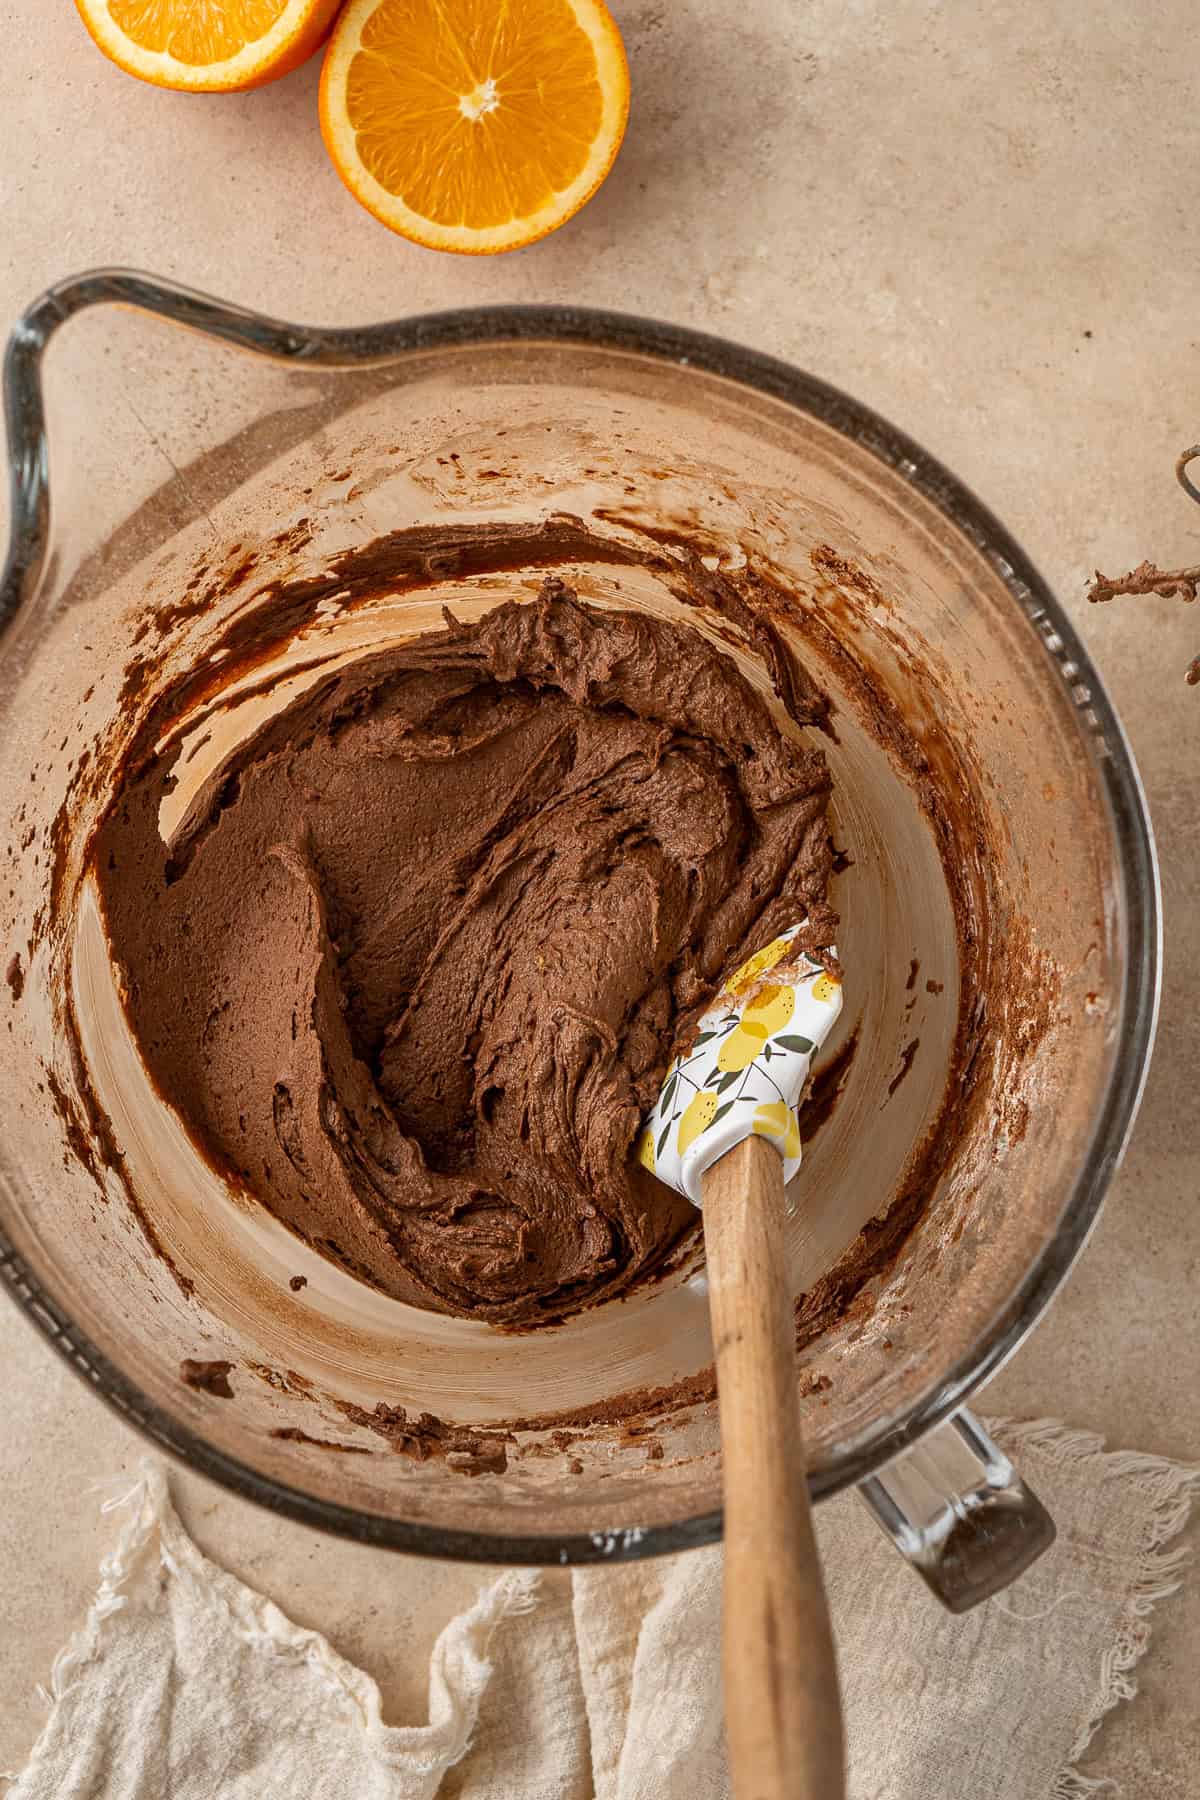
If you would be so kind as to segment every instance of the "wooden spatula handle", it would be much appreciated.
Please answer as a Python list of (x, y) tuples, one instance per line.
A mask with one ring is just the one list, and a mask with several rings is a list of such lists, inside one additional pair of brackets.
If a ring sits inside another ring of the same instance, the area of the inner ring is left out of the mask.
[(830, 1620), (815, 1543), (798, 1417), (792, 1298), (785, 1273), (783, 1161), (767, 1139), (754, 1136), (733, 1149), (703, 1177), (703, 1211), (723, 1450), (725, 1521), (723, 1664), (727, 1738), (735, 1800), (844, 1800), (845, 1778), (842, 1720)]

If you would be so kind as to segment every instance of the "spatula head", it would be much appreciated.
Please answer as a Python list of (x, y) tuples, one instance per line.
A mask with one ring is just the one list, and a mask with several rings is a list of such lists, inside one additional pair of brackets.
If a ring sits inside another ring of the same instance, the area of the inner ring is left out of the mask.
[[(841, 977), (830, 973), (823, 962), (790, 947), (802, 927), (797, 924), (753, 956), (727, 979), (712, 1008), (704, 1014), (688, 1046), (671, 1063), (658, 1099), (639, 1139), (639, 1159), (653, 1174), (700, 1205), (702, 1173), (745, 1137), (762, 1134), (779, 1149), (788, 1181), (800, 1167), (801, 1148), (796, 1109), (815, 1054), (828, 1035), (842, 1008)], [(833, 948), (822, 954), (837, 968)]]

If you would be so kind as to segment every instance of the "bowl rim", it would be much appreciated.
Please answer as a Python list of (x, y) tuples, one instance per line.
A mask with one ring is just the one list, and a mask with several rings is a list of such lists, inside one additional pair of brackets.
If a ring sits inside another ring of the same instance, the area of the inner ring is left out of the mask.
[[(505, 305), (463, 308), (346, 329), (290, 324), (138, 271), (109, 268), (80, 273), (49, 288), (17, 319), (7, 344), (3, 380), (11, 495), (10, 539), (0, 583), (0, 637), (39, 585), (50, 549), (49, 461), (40, 365), (54, 332), (91, 305), (119, 304), (192, 329), (256, 355), (315, 368), (348, 369), (391, 363), (415, 352), (517, 341), (592, 345), (699, 369), (778, 400), (853, 439), (910, 486), (982, 554), (1009, 592), (1069, 697), (1108, 808), (1127, 915), (1127, 955), (1122, 994), (1125, 1050), (1110, 1072), (1088, 1152), (1065, 1199), (1058, 1226), (1005, 1306), (972, 1346), (902, 1417), (866, 1427), (809, 1477), (814, 1498), (823, 1498), (863, 1479), (952, 1415), (1015, 1352), (1065, 1279), (1090, 1234), (1132, 1128), (1147, 1076), (1159, 1002), (1162, 924), (1156, 851), (1142, 784), (1120, 720), (1070, 619), (1028, 556), (983, 502), (929, 453), (870, 408), (789, 363), (730, 341), (655, 319), (570, 305)], [(0, 1228), (0, 1280), (33, 1323), (86, 1382), (135, 1429), (198, 1473), (284, 1516), (360, 1542), (436, 1558), (494, 1563), (571, 1565), (642, 1558), (710, 1543), (722, 1535), (721, 1510), (666, 1524), (584, 1534), (509, 1536), (407, 1522), (318, 1497), (261, 1473), (215, 1447), (155, 1404), (81, 1331)]]

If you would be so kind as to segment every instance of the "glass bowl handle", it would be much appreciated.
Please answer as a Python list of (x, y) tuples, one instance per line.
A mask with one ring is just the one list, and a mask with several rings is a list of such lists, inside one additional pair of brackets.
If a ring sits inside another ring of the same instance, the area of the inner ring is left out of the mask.
[(388, 360), (395, 352), (385, 341), (388, 331), (296, 326), (213, 298), (173, 282), (126, 269), (100, 268), (67, 279), (44, 291), (13, 325), (4, 356), (3, 395), (11, 496), (10, 543), (0, 575), (0, 635), (12, 623), (23, 600), (33, 591), (45, 562), (50, 512), (49, 463), (40, 366), (49, 342), (59, 328), (87, 307), (112, 304), (144, 312), (276, 361), (320, 367), (363, 366)]
[(945, 1606), (953, 1613), (965, 1612), (1010, 1584), (1053, 1544), (1056, 1535), (1054, 1522), (1036, 1495), (1020, 1479), (1010, 1459), (969, 1411), (963, 1409), (878, 1473), (859, 1483), (859, 1492), (878, 1523)]

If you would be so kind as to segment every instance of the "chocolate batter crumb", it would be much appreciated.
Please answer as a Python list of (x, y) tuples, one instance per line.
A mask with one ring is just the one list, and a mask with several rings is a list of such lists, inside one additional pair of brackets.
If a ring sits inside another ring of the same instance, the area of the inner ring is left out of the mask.
[[(675, 1047), (727, 971), (800, 917), (803, 949), (834, 940), (824, 754), (786, 733), (732, 659), (691, 626), (584, 605), (553, 575), (535, 603), (517, 603), (368, 655), (322, 676), (237, 748), (199, 792), (167, 845), (157, 823), (177, 771), (156, 713), (130, 752), (128, 781), (95, 837), (91, 859), (133, 1029), (152, 1079), (213, 1165), (347, 1270), (402, 1301), (522, 1330), (556, 1322), (653, 1274), (696, 1220), (692, 1207), (639, 1166), (632, 1147)], [(779, 647), (771, 667), (799, 724), (823, 721), (823, 699)]]
[(412, 1416), (402, 1407), (378, 1403), (373, 1412), (352, 1403), (338, 1401), (339, 1408), (351, 1422), (374, 1432), (386, 1440), (393, 1452), (419, 1462), (435, 1459), (443, 1459), (449, 1468), (469, 1476), (503, 1472), (507, 1469), (508, 1447), (513, 1442), (512, 1433), (500, 1430), (473, 1429), (450, 1424), (427, 1412)]
[(1145, 560), (1135, 568), (1117, 578), (1107, 578), (1097, 570), (1086, 596), (1091, 603), (1102, 603), (1119, 596), (1137, 596), (1153, 594), (1165, 598), (1178, 598), (1188, 603), (1196, 601), (1200, 585), (1200, 564), (1171, 571), (1164, 571), (1151, 561)]
[(940, 995), (944, 990), (944, 983), (933, 979), (926, 980), (926, 992), (931, 995)]
[[(1087, 593), (1088, 600), (1093, 603), (1102, 603), (1119, 596), (1139, 596), (1152, 594), (1164, 598), (1177, 598), (1188, 603), (1195, 602), (1200, 591), (1200, 564), (1169, 571), (1162, 570), (1151, 561), (1145, 560), (1136, 567), (1116, 579), (1104, 577), (1098, 569)], [(1184, 679), (1190, 685), (1200, 685), (1200, 655), (1189, 662)]]
[(205, 1392), (216, 1397), (234, 1398), (234, 1392), (228, 1378), (234, 1367), (234, 1362), (225, 1360), (204, 1360), (185, 1358), (180, 1363), (180, 1375), (183, 1382), (194, 1389)]
[(307, 1284), (307, 1278), (302, 1275), (295, 1275), (289, 1279), (289, 1287), (293, 1293), (299, 1293)]
[(5, 980), (10, 990), (13, 1002), (19, 1001), (23, 993), (24, 981), (24, 974), (19, 953), (13, 953), (7, 965), (5, 973)]
[(905, 986), (905, 990), (911, 992), (915, 987), (920, 967), (919, 959), (915, 957), (911, 960), (908, 977)]

